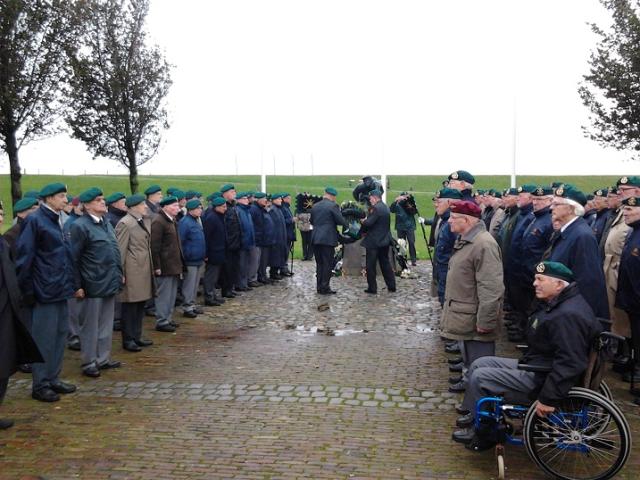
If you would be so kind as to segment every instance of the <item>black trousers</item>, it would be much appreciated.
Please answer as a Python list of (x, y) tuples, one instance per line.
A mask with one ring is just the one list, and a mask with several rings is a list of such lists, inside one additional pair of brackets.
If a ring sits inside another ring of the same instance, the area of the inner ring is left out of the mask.
[(258, 278), (257, 278), (259, 282), (266, 283), (268, 279), (267, 270), (269, 264), (270, 250), (270, 246), (263, 246), (258, 248), (261, 250), (260, 255), (260, 261), (258, 271)]
[(395, 275), (389, 259), (389, 246), (377, 248), (366, 248), (366, 266), (368, 289), (373, 292), (377, 291), (376, 270), (376, 264), (379, 263), (384, 280), (388, 290), (393, 291), (396, 289)]
[(415, 245), (415, 230), (397, 230), (398, 238), (407, 240), (408, 245), (410, 258), (411, 262), (415, 263), (417, 261), (417, 257)]
[(635, 367), (637, 371), (640, 367), (640, 312), (627, 312), (629, 317), (630, 322), (631, 334), (631, 341), (632, 347), (634, 351), (634, 355)]
[(316, 263), (317, 291), (320, 293), (326, 292), (330, 290), (330, 280), (332, 275), (333, 263), (335, 248), (331, 246), (321, 245), (315, 245), (313, 246)]
[(302, 248), (303, 260), (311, 260), (313, 257), (313, 248), (311, 242), (312, 231), (301, 231)]
[(122, 338), (123, 342), (140, 341), (142, 333), (142, 329), (145, 307), (145, 301), (140, 302), (122, 303), (122, 312), (121, 324)]
[(1, 379), (0, 380), (0, 405), (3, 401), (7, 390), (9, 378), (3, 378)]
[(239, 254), (239, 250), (227, 250), (225, 254), (225, 261), (223, 274), (220, 279), (222, 292), (223, 295), (232, 292), (235, 287), (239, 286), (240, 261)]
[(510, 282), (509, 297), (510, 302), (514, 319), (514, 325), (517, 325), (523, 333), (527, 328), (528, 314), (535, 297), (535, 290), (532, 284), (525, 284), (517, 281), (515, 282)]

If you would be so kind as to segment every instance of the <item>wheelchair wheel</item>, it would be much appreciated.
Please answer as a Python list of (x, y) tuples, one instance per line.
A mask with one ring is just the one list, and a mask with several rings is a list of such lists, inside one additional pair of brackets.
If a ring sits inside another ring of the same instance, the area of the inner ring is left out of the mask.
[(524, 430), (524, 442), (529, 456), (543, 471), (557, 479), (570, 480), (603, 480), (613, 478), (624, 465), (628, 458), (631, 447), (630, 427), (619, 408), (603, 396), (587, 389), (575, 388), (569, 392), (568, 397), (556, 411), (545, 418), (538, 417), (535, 412), (535, 408), (530, 408), (525, 419)]
[(609, 387), (605, 382), (606, 381), (602, 380), (599, 387), (598, 392), (599, 393), (607, 399), (613, 402), (613, 396), (611, 391)]
[(497, 475), (497, 480), (505, 480), (505, 467), (504, 456), (501, 454), (497, 456), (498, 477)]

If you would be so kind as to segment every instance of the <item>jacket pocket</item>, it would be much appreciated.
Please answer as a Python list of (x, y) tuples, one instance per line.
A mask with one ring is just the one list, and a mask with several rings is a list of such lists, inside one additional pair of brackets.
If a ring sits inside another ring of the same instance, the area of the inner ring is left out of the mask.
[(466, 302), (451, 299), (449, 302), (449, 309), (454, 312), (458, 313), (467, 314), (476, 314), (478, 310), (478, 306), (476, 303)]
[(446, 306), (447, 312), (446, 330), (450, 333), (461, 335), (470, 335), (474, 334), (476, 330), (477, 310), (477, 304), (468, 302), (462, 302), (454, 300), (449, 300), (449, 304)]

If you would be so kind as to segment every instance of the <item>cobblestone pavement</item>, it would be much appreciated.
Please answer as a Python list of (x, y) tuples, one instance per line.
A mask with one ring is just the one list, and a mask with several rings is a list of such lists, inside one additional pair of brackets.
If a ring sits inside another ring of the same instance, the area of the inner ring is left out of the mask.
[[(435, 329), (439, 318), (439, 307), (429, 296), (429, 268), (423, 264), (416, 269), (418, 278), (399, 280), (397, 294), (389, 294), (382, 288), (377, 296), (364, 295), (365, 280), (347, 276), (332, 281), (339, 294), (329, 297), (316, 296), (313, 263), (299, 261), (295, 266), (296, 275), (273, 286), (262, 287), (218, 307), (209, 308), (196, 319), (176, 318), (182, 325), (175, 334), (154, 332), (152, 319), (146, 319), (146, 333), (156, 344), (136, 354), (123, 351), (115, 333), (113, 357), (124, 362), (121, 369), (106, 371), (96, 380), (80, 376), (79, 353), (66, 351), (63, 378), (78, 383), (79, 391), (52, 405), (30, 400), (30, 378), (20, 373), (13, 378), (0, 416), (16, 419), (14, 428), (0, 432), (0, 479), (192, 479), (291, 479), (296, 478), (329, 479), (373, 478), (384, 479), (495, 479), (496, 471), (493, 453), (474, 454), (449, 440), (456, 416), (453, 407), (461, 397), (448, 393), (447, 357)], [(544, 478), (530, 462), (523, 448), (507, 447), (507, 476), (511, 479)], [(640, 429), (640, 418), (621, 382), (609, 377), (608, 381), (634, 430)], [(638, 478), (640, 456), (635, 449), (619, 478)], [(514, 355), (511, 345), (504, 341), (497, 347), (500, 354)]]

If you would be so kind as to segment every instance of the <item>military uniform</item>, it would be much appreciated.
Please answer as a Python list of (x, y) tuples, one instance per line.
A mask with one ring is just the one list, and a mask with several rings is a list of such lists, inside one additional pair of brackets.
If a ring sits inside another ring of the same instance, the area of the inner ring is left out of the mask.
[[(360, 245), (366, 249), (366, 274), (368, 287), (366, 291), (369, 293), (377, 293), (376, 268), (378, 262), (388, 291), (393, 292), (396, 290), (395, 276), (389, 260), (389, 248), (392, 238), (390, 230), (390, 211), (388, 206), (380, 200), (371, 207), (369, 215), (362, 222), (362, 230), (365, 235)], [(369, 195), (381, 195), (381, 192), (374, 190)]]

